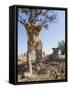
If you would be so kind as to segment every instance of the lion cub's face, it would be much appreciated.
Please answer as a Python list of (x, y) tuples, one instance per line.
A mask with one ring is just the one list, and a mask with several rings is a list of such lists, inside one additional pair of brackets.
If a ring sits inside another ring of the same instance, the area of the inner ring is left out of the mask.
[(53, 52), (53, 54), (58, 55), (59, 49), (60, 48), (52, 48)]
[(25, 26), (27, 32), (28, 38), (28, 42), (30, 46), (32, 46), (37, 47), (39, 43), (40, 40), (39, 35), (40, 30), (41, 32), (42, 27), (40, 25), (36, 25), (28, 23), (26, 23)]
[(25, 24), (25, 25), (27, 32), (29, 35), (33, 35), (38, 36), (40, 31), (41, 31), (42, 27), (40, 25), (36, 25), (28, 23)]

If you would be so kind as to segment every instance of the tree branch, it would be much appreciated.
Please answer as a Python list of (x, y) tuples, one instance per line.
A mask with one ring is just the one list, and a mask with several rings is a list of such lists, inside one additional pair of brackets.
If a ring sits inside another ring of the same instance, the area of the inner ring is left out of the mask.
[(22, 21), (18, 20), (23, 26), (24, 24)]
[(24, 23), (20, 15), (18, 15), (18, 18), (20, 18), (20, 20), (18, 19), (19, 22), (24, 25)]
[(30, 9), (30, 15), (28, 21), (29, 23), (31, 21), (32, 15), (32, 9)]
[(37, 16), (41, 14), (42, 10), (41, 9), (39, 13), (34, 12), (36, 13), (32, 20), (29, 22), (32, 23), (34, 21)]

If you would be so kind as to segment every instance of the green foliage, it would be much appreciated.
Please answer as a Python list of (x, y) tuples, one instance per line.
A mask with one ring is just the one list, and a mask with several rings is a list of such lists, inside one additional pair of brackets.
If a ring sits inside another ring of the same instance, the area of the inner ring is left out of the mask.
[(58, 46), (62, 53), (63, 54), (65, 54), (65, 41), (61, 40), (63, 41), (59, 41), (58, 44)]

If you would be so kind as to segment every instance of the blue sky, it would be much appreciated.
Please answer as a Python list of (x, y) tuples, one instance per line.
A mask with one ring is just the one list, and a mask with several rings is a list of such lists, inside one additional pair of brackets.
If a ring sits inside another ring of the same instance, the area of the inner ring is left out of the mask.
[[(65, 42), (65, 11), (56, 10), (58, 11), (56, 11), (55, 9), (55, 11), (57, 14), (57, 21), (54, 23), (49, 24), (49, 26), (48, 30), (46, 29), (42, 29), (42, 31), (40, 33), (40, 38), (43, 44), (43, 45), (42, 48), (43, 46), (42, 50), (44, 51), (48, 54), (52, 52), (52, 48), (54, 47), (58, 47), (57, 46), (58, 41), (64, 40)], [(27, 51), (27, 34), (25, 29), (23, 25), (18, 22), (18, 55), (19, 55)]]

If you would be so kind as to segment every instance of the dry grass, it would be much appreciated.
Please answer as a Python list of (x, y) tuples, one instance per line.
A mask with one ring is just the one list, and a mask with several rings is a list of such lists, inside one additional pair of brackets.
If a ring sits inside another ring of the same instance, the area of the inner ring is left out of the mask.
[(33, 64), (33, 72), (32, 77), (28, 78), (24, 78), (23, 76), (23, 73), (27, 71), (27, 67), (26, 63), (22, 64), (24, 63), (20, 64), (22, 63), (18, 64), (18, 82), (24, 82), (28, 81), (26, 82), (31, 81), (36, 81), (49, 80), (54, 80), (65, 79), (65, 63), (63, 60), (62, 62), (58, 62), (58, 64), (50, 63), (51, 62), (45, 63), (46, 62), (42, 63), (42, 66), (39, 71), (37, 68), (37, 65), (35, 64)]

